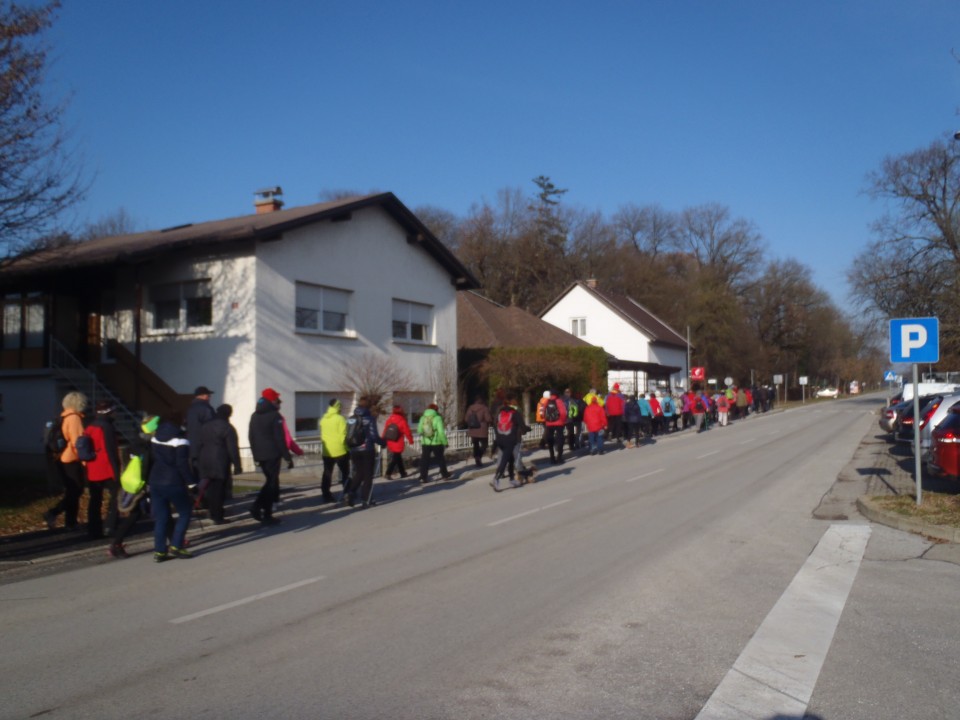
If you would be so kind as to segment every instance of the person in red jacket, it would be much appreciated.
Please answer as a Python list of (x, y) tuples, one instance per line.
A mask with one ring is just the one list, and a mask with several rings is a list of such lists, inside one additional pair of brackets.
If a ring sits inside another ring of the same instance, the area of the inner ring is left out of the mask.
[(603, 454), (604, 431), (607, 427), (608, 419), (603, 407), (599, 406), (599, 399), (594, 395), (584, 411), (583, 418), (584, 424), (588, 433), (588, 441), (591, 455)]
[(545, 427), (544, 442), (549, 450), (551, 464), (563, 464), (564, 429), (567, 419), (567, 411), (564, 402), (560, 399), (555, 391), (551, 390), (544, 407), (544, 421)]
[(612, 390), (607, 396), (604, 403), (604, 407), (607, 417), (610, 438), (616, 440), (619, 446), (623, 445), (622, 441), (624, 437), (623, 426), (623, 416), (625, 408), (625, 400), (620, 391), (620, 385), (616, 383), (612, 386)]
[[(89, 492), (87, 531), (90, 538), (95, 539), (103, 538), (107, 534), (111, 535), (116, 527), (118, 514), (118, 493), (120, 473), (120, 457), (116, 431), (113, 424), (112, 415), (115, 409), (113, 403), (107, 400), (102, 400), (96, 403), (96, 419), (86, 428), (85, 433), (91, 438), (96, 454), (96, 459), (86, 462), (86, 470)], [(108, 511), (105, 531), (102, 515), (102, 506), (104, 490), (109, 491)]]
[(401, 478), (405, 478), (407, 474), (405, 470), (402, 456), (406, 442), (412, 445), (414, 441), (410, 427), (405, 417), (403, 408), (399, 405), (395, 405), (384, 426), (383, 440), (386, 442), (386, 446), (389, 453), (389, 462), (385, 474), (386, 479), (392, 479), (393, 472), (396, 470)]

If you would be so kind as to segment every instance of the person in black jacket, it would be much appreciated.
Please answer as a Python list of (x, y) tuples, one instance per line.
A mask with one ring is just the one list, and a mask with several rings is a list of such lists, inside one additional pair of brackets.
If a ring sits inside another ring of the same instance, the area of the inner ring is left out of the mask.
[(250, 511), (251, 516), (264, 524), (272, 524), (280, 521), (272, 516), (273, 504), (279, 499), (279, 478), (282, 460), (286, 460), (288, 468), (292, 468), (293, 462), (286, 441), (282, 418), (277, 407), (280, 395), (270, 387), (263, 391), (250, 420), (248, 432), (249, 443), (254, 460), (264, 473), (265, 481)]
[[(169, 418), (160, 424), (151, 442), (152, 460), (148, 481), (154, 518), (154, 558), (157, 563), (172, 558), (191, 558), (192, 554), (185, 547), (185, 537), (192, 513), (192, 504), (188, 488), (193, 479), (189, 461), (189, 443), (182, 435), (179, 427), (174, 418)], [(168, 551), (167, 544), (167, 522), (170, 516), (170, 505), (176, 509), (177, 517)]]
[(361, 397), (354, 412), (355, 420), (361, 422), (363, 428), (364, 440), (361, 445), (349, 448), (352, 469), (350, 485), (343, 495), (343, 501), (353, 507), (355, 497), (360, 496), (362, 507), (366, 508), (374, 503), (371, 496), (376, 459), (377, 445), (384, 447), (386, 444), (377, 431), (377, 424), (369, 409), (369, 400)]
[(196, 388), (194, 392), (194, 399), (186, 412), (186, 437), (190, 445), (190, 462), (194, 475), (199, 479), (198, 459), (199, 445), (199, 436), (200, 428), (215, 417), (215, 411), (209, 400), (214, 391), (202, 385)]
[(197, 467), (200, 479), (200, 497), (206, 499), (211, 519), (215, 525), (224, 524), (224, 498), (231, 479), (231, 465), (237, 475), (242, 472), (239, 453), (239, 448), (237, 431), (229, 422), (232, 412), (232, 407), (226, 403), (217, 407), (215, 418), (203, 424), (200, 429), (197, 453)]

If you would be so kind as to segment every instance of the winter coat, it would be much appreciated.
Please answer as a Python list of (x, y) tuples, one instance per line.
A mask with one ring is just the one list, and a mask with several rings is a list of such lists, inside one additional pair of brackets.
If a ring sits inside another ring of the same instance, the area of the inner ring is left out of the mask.
[(646, 417), (653, 418), (653, 411), (652, 407), (649, 402), (646, 398), (640, 397), (638, 400), (638, 404), (640, 411), (641, 417)]
[(584, 411), (591, 403), (593, 399), (596, 399), (599, 406), (602, 408), (604, 407), (604, 401), (602, 397), (593, 392), (588, 392), (583, 398), (584, 408), (583, 406)]
[(271, 462), (282, 458), (288, 462), (292, 460), (284, 435), (282, 417), (274, 404), (264, 398), (260, 398), (257, 402), (256, 409), (250, 420), (248, 432), (249, 443), (254, 461), (259, 462)]
[(95, 460), (85, 463), (88, 482), (94, 482), (120, 479), (120, 465), (119, 452), (116, 433), (112, 420), (106, 417), (99, 417), (84, 431), (92, 440), (96, 454)]
[(151, 487), (162, 486), (174, 487), (179, 485), (186, 487), (194, 482), (189, 460), (189, 442), (181, 435), (179, 427), (169, 422), (165, 422), (160, 425), (151, 441), (152, 461), (148, 478), (148, 482)]
[(676, 404), (674, 400), (671, 395), (666, 395), (661, 403), (664, 416), (667, 417), (673, 417), (676, 412)]
[(622, 416), (624, 411), (624, 396), (619, 392), (612, 392), (607, 395), (604, 406), (607, 416)]
[(402, 453), (405, 446), (405, 442), (412, 445), (414, 441), (410, 427), (405, 417), (402, 415), (394, 413), (389, 416), (384, 426), (384, 436), (388, 427), (392, 424), (396, 425), (399, 431), (400, 435), (397, 440), (389, 441), (384, 437), (388, 451), (392, 453)]
[[(547, 421), (545, 416), (545, 426), (560, 427), (565, 425), (567, 417), (566, 407), (562, 400), (554, 394), (549, 399), (547, 405), (551, 401), (555, 401), (559, 412), (559, 418), (554, 421)], [(546, 404), (543, 412), (546, 413)]]
[(199, 447), (197, 453), (197, 466), (201, 479), (228, 479), (230, 475), (231, 465), (236, 469), (240, 468), (240, 462), (238, 436), (237, 432), (227, 419), (216, 417), (202, 425), (199, 434)]
[(190, 445), (190, 456), (191, 460), (196, 459), (199, 446), (199, 433), (201, 426), (215, 417), (215, 411), (211, 404), (206, 400), (195, 398), (187, 410), (185, 426), (186, 428), (186, 438)]
[(600, 404), (595, 398), (586, 408), (583, 415), (584, 424), (588, 432), (597, 432), (607, 427), (607, 416)]
[(651, 397), (648, 401), (651, 408), (652, 413), (653, 417), (659, 417), (663, 415), (663, 412), (659, 401), (655, 397)]
[[(439, 445), (445, 446), (448, 444), (443, 421), (437, 412), (431, 408), (428, 408), (421, 417), (418, 426), (418, 433), (421, 439), (421, 446), (430, 445), (430, 446)], [(427, 423), (432, 423), (434, 432), (432, 437), (425, 436), (423, 430)]]
[(521, 413), (516, 409), (505, 404), (494, 419), (495, 425), (499, 427), (500, 415), (505, 411), (511, 413), (511, 432), (506, 434), (502, 433), (495, 426), (495, 433), (494, 444), (500, 449), (509, 453), (512, 452), (517, 443), (522, 441), (523, 435), (527, 433), (530, 429), (525, 423)]
[(641, 417), (640, 407), (637, 399), (632, 398), (626, 402), (624, 413), (624, 419), (627, 423), (634, 424), (639, 424)]
[(347, 423), (345, 418), (340, 414), (341, 406), (338, 402), (329, 407), (319, 423), (322, 447), (322, 453), (323, 457), (338, 458), (348, 454), (348, 448), (346, 444)]
[(373, 452), (378, 444), (380, 447), (385, 445), (377, 430), (377, 425), (375, 420), (369, 410), (364, 407), (357, 407), (354, 411), (354, 415), (358, 417), (363, 425), (364, 435), (364, 441), (362, 445), (350, 448), (350, 453), (369, 452)]
[[(489, 429), (493, 422), (492, 415), (487, 405), (482, 402), (471, 404), (467, 409), (464, 416), (467, 426), (467, 432), (469, 437), (474, 438), (487, 438), (489, 434)], [(473, 414), (480, 425), (476, 428), (469, 428), (469, 420)]]
[(72, 409), (61, 412), (61, 420), (62, 432), (67, 443), (59, 458), (60, 462), (65, 464), (69, 463), (78, 462), (79, 459), (76, 451), (76, 442), (83, 433), (84, 429), (82, 415)]

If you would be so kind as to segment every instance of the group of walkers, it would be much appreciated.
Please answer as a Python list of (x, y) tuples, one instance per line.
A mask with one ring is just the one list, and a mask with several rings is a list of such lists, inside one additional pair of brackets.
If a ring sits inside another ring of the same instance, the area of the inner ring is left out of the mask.
[[(63, 498), (43, 515), (48, 528), (53, 529), (62, 514), (67, 530), (77, 530), (80, 499), (88, 489), (87, 533), (91, 539), (110, 538), (108, 553), (115, 558), (128, 557), (123, 542), (136, 523), (148, 513), (154, 517), (154, 560), (192, 557), (185, 535), (194, 510), (204, 507), (215, 525), (226, 523), (224, 503), (232, 493), (232, 476), (242, 472), (237, 430), (231, 425), (231, 405), (211, 406), (212, 389), (199, 385), (184, 418), (175, 412), (163, 417), (144, 413), (138, 438), (129, 447), (130, 460), (124, 468), (113, 417), (116, 407), (105, 399), (96, 404), (93, 421), (86, 423), (87, 398), (81, 392), (70, 392), (62, 400), (62, 412), (52, 424), (47, 442), (52, 464), (63, 486)], [(682, 393), (657, 392), (624, 394), (618, 383), (603, 397), (593, 387), (581, 397), (568, 388), (562, 393), (545, 390), (536, 407), (534, 420), (544, 428), (539, 447), (548, 450), (550, 464), (564, 464), (564, 451), (602, 455), (609, 440), (619, 447), (635, 448), (654, 437), (693, 427), (700, 431), (770, 408), (775, 394), (768, 388), (732, 388), (711, 392), (695, 387)], [(405, 447), (414, 445), (414, 434), (402, 406), (394, 405), (380, 432), (368, 399), (361, 397), (351, 415), (345, 417), (340, 400), (332, 399), (318, 425), (322, 451), (321, 502), (366, 508), (376, 504), (372, 493), (381, 447), (389, 455), (384, 478), (407, 477), (404, 457)], [(486, 453), (499, 458), (491, 484), (498, 493), (505, 481), (514, 486), (533, 480), (536, 468), (523, 462), (523, 436), (530, 431), (516, 398), (498, 390), (490, 406), (482, 396), (467, 407), (463, 416), (475, 466), (481, 466)], [(266, 526), (280, 522), (273, 514), (280, 498), (280, 475), (283, 462), (293, 469), (293, 455), (303, 455), (280, 411), (281, 399), (277, 390), (264, 389), (249, 422), (248, 437), (252, 459), (264, 476), (263, 484), (249, 509), (250, 516)], [(448, 445), (445, 424), (434, 403), (422, 413), (415, 429), (420, 441), (419, 482), (426, 485), (435, 462), (443, 480), (451, 478), (444, 454)], [(338, 469), (342, 490), (339, 500), (332, 493), (333, 476)], [(102, 515), (105, 496), (107, 501), (106, 521)]]

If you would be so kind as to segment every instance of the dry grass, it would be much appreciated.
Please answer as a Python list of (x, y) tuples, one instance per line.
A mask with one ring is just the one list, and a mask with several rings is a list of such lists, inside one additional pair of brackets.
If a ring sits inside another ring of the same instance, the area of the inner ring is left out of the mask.
[[(45, 529), (46, 525), (42, 517), (43, 513), (56, 503), (62, 495), (61, 491), (51, 490), (45, 482), (19, 479), (4, 479), (0, 489), (0, 536), (14, 535), (26, 532)], [(81, 499), (80, 519), (85, 518), (87, 500), (85, 494)]]
[(922, 494), (922, 504), (918, 507), (916, 501), (916, 497), (912, 495), (888, 496), (883, 496), (872, 498), (876, 503), (885, 509), (905, 516), (923, 520), (932, 524), (947, 527), (960, 527), (960, 495), (936, 493), (927, 491)]

